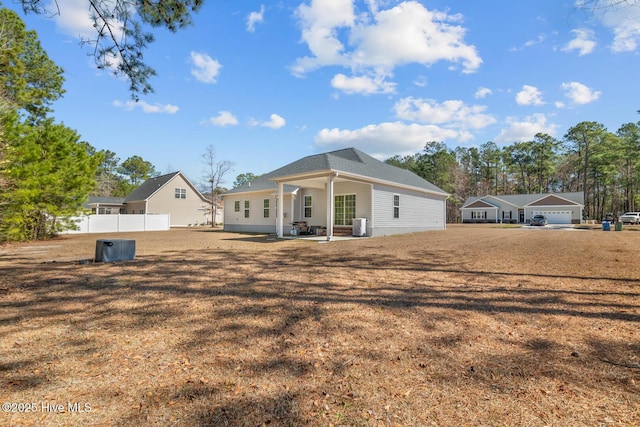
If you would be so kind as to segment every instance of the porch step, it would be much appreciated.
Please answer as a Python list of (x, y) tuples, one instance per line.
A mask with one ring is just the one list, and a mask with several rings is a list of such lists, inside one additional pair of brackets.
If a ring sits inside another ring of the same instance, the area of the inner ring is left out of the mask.
[(336, 236), (342, 236), (340, 237), (348, 236), (352, 236), (353, 232), (352, 228), (350, 227), (335, 227), (334, 225), (333, 231), (333, 235)]

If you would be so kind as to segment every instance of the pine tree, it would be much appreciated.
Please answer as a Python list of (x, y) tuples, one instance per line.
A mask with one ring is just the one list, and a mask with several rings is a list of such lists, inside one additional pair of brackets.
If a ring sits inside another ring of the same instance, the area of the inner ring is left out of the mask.
[(80, 140), (80, 136), (73, 130), (61, 124), (56, 124), (50, 119), (36, 126), (19, 122), (14, 115), (13, 120), (8, 120), (5, 129), (7, 139), (11, 148), (8, 152), (6, 164), (2, 171), (10, 183), (0, 197), (0, 203), (4, 209), (0, 227), (3, 240), (30, 240), (50, 238), (58, 232), (71, 227), (65, 218), (78, 214), (95, 184), (94, 178), (100, 157), (92, 154), (93, 148), (87, 143)]

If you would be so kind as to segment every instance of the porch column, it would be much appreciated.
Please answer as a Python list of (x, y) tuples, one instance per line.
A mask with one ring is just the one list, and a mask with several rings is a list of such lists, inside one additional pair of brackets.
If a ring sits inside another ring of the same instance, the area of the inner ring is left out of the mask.
[(284, 186), (283, 182), (278, 182), (278, 187), (277, 218), (276, 230), (278, 238), (283, 238), (283, 225), (284, 199), (283, 195), (284, 191)]
[(333, 193), (334, 175), (330, 174), (327, 179), (326, 189), (327, 199), (327, 216), (326, 214), (327, 220), (326, 236), (327, 242), (331, 240), (333, 236), (334, 210), (334, 198)]

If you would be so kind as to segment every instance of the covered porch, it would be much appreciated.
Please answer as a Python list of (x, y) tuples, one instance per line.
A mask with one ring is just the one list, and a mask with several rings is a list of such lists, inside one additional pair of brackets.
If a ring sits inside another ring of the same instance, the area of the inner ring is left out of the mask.
[[(276, 194), (277, 206), (284, 206), (285, 199), (284, 185), (292, 185), (300, 188), (292, 201), (292, 212), (294, 213), (290, 219), (291, 224), (304, 222), (306, 226), (314, 231), (319, 227), (323, 228), (320, 236), (313, 232), (309, 237), (330, 241), (340, 237), (352, 237), (355, 217), (371, 218), (371, 184), (345, 175), (335, 171), (327, 171), (313, 174), (303, 174), (296, 176), (280, 177), (274, 180), (278, 186)], [(276, 221), (276, 233), (279, 238), (284, 238), (285, 220), (283, 209), (278, 209)]]

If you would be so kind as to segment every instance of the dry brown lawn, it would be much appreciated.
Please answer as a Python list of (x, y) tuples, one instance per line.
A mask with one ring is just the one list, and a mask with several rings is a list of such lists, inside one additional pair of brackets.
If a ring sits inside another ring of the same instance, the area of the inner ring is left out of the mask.
[(592, 230), (531, 230), (490, 226), (450, 226), (447, 231), (324, 243), (302, 240), (276, 240), (268, 236), (231, 234), (203, 229), (110, 236), (137, 240), (136, 260), (116, 263), (79, 263), (94, 256), (96, 235), (70, 236), (47, 242), (7, 246), (0, 249), (0, 401), (14, 404), (2, 407), (0, 425), (301, 426), (380, 426), (640, 426), (640, 231), (627, 226), (623, 232)]

